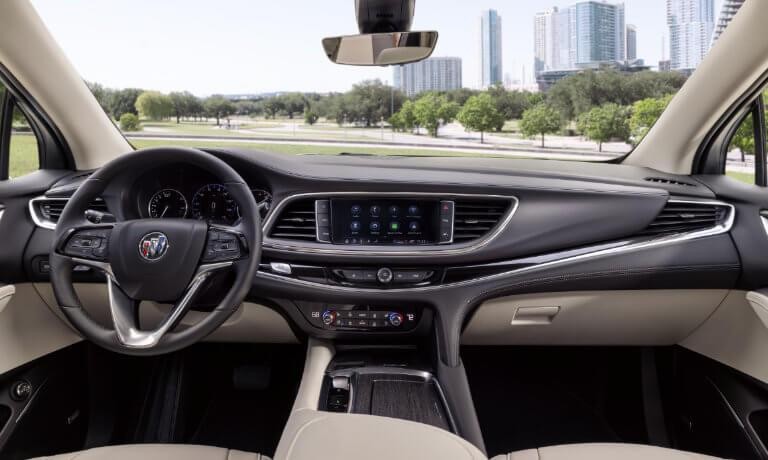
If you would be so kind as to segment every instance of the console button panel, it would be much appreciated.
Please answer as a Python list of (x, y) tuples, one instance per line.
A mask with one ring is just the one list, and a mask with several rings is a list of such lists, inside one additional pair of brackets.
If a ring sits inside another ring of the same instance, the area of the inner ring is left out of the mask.
[(340, 305), (306, 302), (296, 302), (304, 317), (316, 328), (332, 331), (379, 332), (408, 332), (416, 328), (422, 316), (422, 309), (413, 307), (390, 307), (347, 305)]

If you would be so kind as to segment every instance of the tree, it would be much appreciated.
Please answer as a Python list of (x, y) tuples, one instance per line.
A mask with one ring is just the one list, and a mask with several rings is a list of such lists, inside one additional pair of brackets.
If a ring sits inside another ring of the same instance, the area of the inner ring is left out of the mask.
[(559, 113), (553, 108), (545, 103), (540, 103), (524, 112), (520, 124), (521, 133), (526, 137), (532, 138), (541, 135), (541, 147), (545, 148), (545, 135), (558, 132), (561, 128), (561, 118)]
[(467, 130), (478, 131), (481, 135), (481, 143), (484, 143), (484, 134), (499, 125), (499, 121), (503, 122), (503, 116), (499, 113), (491, 96), (487, 92), (471, 97), (457, 115), (457, 119)]
[(452, 122), (455, 118), (460, 108), (456, 102), (449, 102), (445, 96), (440, 96), (434, 93), (428, 93), (417, 100), (413, 105), (413, 114), (417, 123), (427, 129), (430, 135), (437, 137), (439, 128), (442, 125)]
[(376, 80), (367, 80), (353, 86), (352, 90), (346, 95), (347, 105), (345, 112), (347, 115), (347, 121), (362, 123), (369, 127), (383, 119), (389, 118), (392, 113), (392, 106), (394, 106), (394, 113), (398, 111), (402, 105), (404, 98), (402, 92), (395, 90), (390, 86), (385, 85), (378, 79)]
[(304, 119), (306, 124), (310, 125), (310, 126), (315, 124), (318, 121), (319, 117), (312, 109), (306, 109), (304, 115)]
[(264, 101), (263, 107), (265, 112), (266, 118), (270, 118), (275, 119), (278, 113), (284, 109), (284, 104), (282, 100), (277, 97), (273, 97)]
[(650, 98), (660, 98), (677, 92), (686, 81), (686, 77), (676, 72), (656, 72), (646, 71), (634, 73), (623, 73), (613, 69), (600, 69), (580, 72), (562, 79), (550, 88), (547, 94), (547, 100), (551, 106), (559, 111), (563, 120), (572, 120), (596, 107), (611, 103), (622, 105), (630, 105), (639, 100)]
[(742, 121), (731, 139), (728, 150), (735, 148), (739, 150), (743, 164), (746, 160), (746, 154), (754, 155), (755, 151), (755, 140), (753, 116), (750, 112)]
[(220, 95), (214, 95), (209, 97), (204, 101), (203, 105), (207, 114), (210, 116), (215, 118), (217, 126), (221, 125), (220, 118), (227, 118), (235, 113), (236, 107), (230, 100)]
[(170, 97), (155, 91), (145, 91), (136, 100), (135, 106), (139, 113), (142, 117), (154, 120), (161, 120), (170, 116), (173, 109), (173, 105)]
[(291, 93), (283, 95), (279, 98), (282, 103), (282, 108), (287, 114), (290, 120), (294, 118), (295, 114), (304, 112), (307, 105), (303, 95), (300, 93)]
[(614, 103), (608, 103), (601, 107), (596, 107), (584, 114), (579, 123), (586, 137), (597, 142), (601, 153), (603, 143), (613, 139), (628, 140), (630, 134), (629, 117), (629, 109)]
[(630, 119), (630, 125), (631, 137), (634, 144), (638, 143), (642, 140), (664, 111), (673, 97), (672, 95), (668, 95), (661, 98), (647, 98), (635, 102), (632, 107), (632, 115)]
[(131, 113), (124, 113), (119, 120), (120, 129), (125, 132), (132, 131), (139, 131), (141, 128), (139, 118), (135, 115)]
[(114, 119), (119, 120), (124, 113), (133, 113), (134, 115), (138, 115), (138, 111), (136, 107), (136, 101), (143, 90), (134, 88), (113, 91), (109, 100), (109, 111)]
[(195, 105), (196, 97), (187, 91), (182, 92), (171, 92), (168, 97), (169, 97), (171, 105), (171, 113), (176, 119), (176, 124), (180, 123), (180, 118), (190, 116)]
[(489, 88), (488, 92), (494, 100), (496, 104), (497, 110), (501, 113), (505, 120), (520, 119), (524, 111), (531, 107), (530, 96), (533, 93), (518, 91), (509, 91), (500, 83)]

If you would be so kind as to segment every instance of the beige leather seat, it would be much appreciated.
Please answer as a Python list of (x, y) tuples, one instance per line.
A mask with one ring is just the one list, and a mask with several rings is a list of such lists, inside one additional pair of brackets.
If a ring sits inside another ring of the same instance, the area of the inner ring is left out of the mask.
[(42, 457), (38, 460), (48, 459), (53, 460), (269, 460), (268, 457), (256, 454), (214, 447), (190, 445), (142, 444), (136, 445), (113, 446), (93, 449), (48, 457)]
[(495, 457), (491, 460), (712, 460), (716, 458), (704, 455), (645, 445), (623, 444), (577, 444), (573, 445), (564, 445), (521, 451)]

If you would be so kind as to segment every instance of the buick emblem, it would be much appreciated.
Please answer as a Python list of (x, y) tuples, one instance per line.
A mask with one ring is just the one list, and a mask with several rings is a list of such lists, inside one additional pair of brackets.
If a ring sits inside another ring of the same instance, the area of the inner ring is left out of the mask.
[(154, 232), (146, 235), (142, 238), (139, 244), (139, 253), (145, 260), (154, 261), (161, 259), (165, 254), (169, 246), (168, 238), (162, 232)]

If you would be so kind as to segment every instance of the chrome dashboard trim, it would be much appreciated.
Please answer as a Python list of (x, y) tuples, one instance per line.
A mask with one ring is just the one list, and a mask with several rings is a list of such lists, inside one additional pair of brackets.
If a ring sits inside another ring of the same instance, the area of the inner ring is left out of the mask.
[[(452, 256), (465, 254), (473, 252), (487, 245), (494, 240), (506, 229), (519, 206), (519, 199), (512, 195), (472, 194), (424, 192), (329, 192), (325, 193), (307, 193), (291, 195), (283, 199), (272, 209), (268, 218), (264, 225), (263, 248), (302, 253), (328, 255), (366, 255), (389, 256), (422, 256), (426, 254), (440, 256)], [(493, 231), (483, 238), (471, 243), (467, 243), (459, 247), (446, 247), (446, 245), (432, 245), (413, 247), (407, 250), (398, 250), (393, 247), (389, 250), (382, 250), (382, 246), (352, 246), (342, 249), (327, 243), (314, 243), (314, 247), (288, 240), (275, 239), (268, 236), (281, 212), (291, 203), (300, 199), (317, 199), (350, 196), (411, 197), (421, 197), (440, 198), (447, 200), (458, 198), (502, 199), (511, 201), (510, 208)]]
[[(451, 288), (469, 286), (482, 282), (500, 279), (550, 267), (601, 257), (681, 243), (697, 239), (729, 233), (734, 224), (736, 210), (733, 205), (721, 201), (669, 199), (667, 203), (686, 204), (706, 204), (729, 208), (728, 216), (723, 223), (707, 229), (664, 236), (648, 240), (636, 241), (629, 239), (625, 241), (618, 240), (620, 245), (594, 251), (566, 257), (508, 271), (464, 281), (439, 285), (408, 288), (378, 289), (337, 286), (301, 280), (259, 271), (256, 276), (304, 287), (354, 293), (398, 293), (429, 292)], [(604, 247), (606, 244), (598, 244), (596, 248)]]
[(59, 197), (53, 197), (39, 196), (29, 200), (28, 207), (30, 215), (35, 225), (41, 228), (49, 230), (56, 230), (56, 224), (38, 214), (36, 206), (36, 203), (42, 201), (69, 201), (69, 198)]

